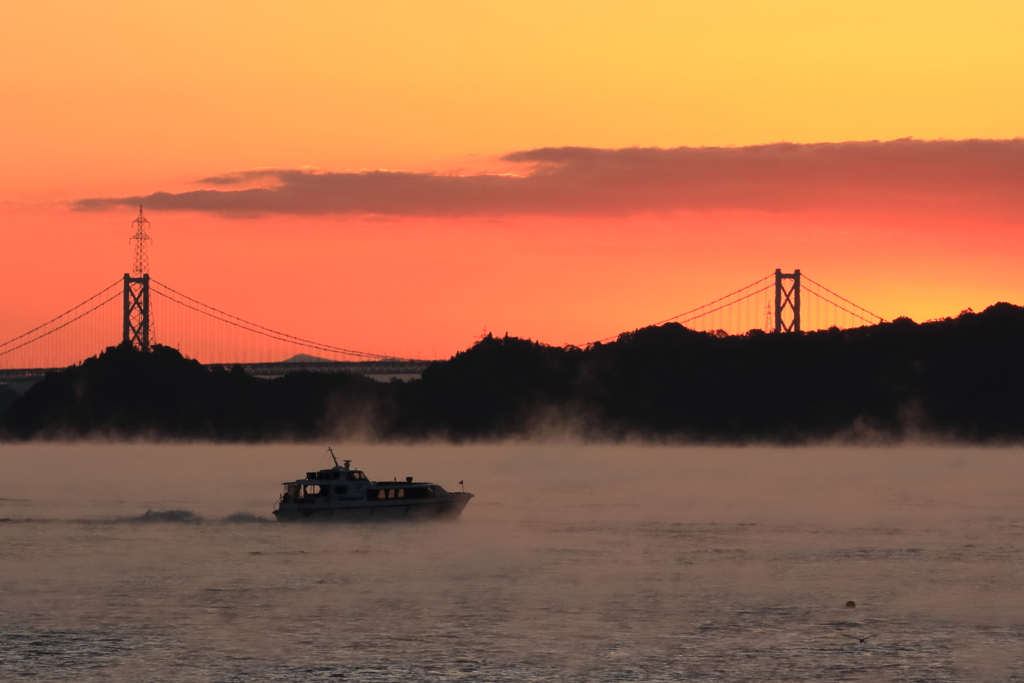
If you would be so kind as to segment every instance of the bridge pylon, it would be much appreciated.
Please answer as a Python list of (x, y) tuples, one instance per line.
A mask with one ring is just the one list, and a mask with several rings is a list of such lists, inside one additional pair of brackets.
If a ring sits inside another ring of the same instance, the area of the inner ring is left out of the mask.
[(130, 344), (138, 350), (148, 352), (150, 348), (150, 279), (148, 273), (136, 278), (125, 273), (123, 303), (124, 308), (123, 327), (123, 344)]
[(143, 209), (141, 205), (138, 216), (132, 223), (136, 231), (129, 241), (135, 241), (135, 254), (133, 274), (125, 273), (123, 303), (124, 310), (122, 343), (130, 344), (140, 351), (150, 351), (151, 336), (150, 303), (150, 277), (148, 273), (148, 261), (147, 244), (152, 239), (146, 232), (146, 227), (150, 224), (143, 214)]
[[(775, 270), (775, 334), (801, 332), (801, 303), (800, 270), (796, 269), (793, 273), (785, 274), (780, 269)], [(789, 281), (788, 288), (785, 281)], [(788, 310), (789, 315), (785, 316)]]

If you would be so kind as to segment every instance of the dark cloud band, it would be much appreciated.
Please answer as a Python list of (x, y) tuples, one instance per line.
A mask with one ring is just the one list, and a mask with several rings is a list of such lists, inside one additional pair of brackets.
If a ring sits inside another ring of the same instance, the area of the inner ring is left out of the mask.
[[(210, 188), (178, 193), (157, 192), (146, 196), (83, 199), (72, 204), (76, 210), (103, 210), (118, 206), (143, 204), (153, 210), (207, 212), (232, 215), (288, 214), (293, 215), (350, 214), (408, 216), (457, 216), (517, 214), (556, 215), (615, 215), (686, 210), (746, 210), (774, 212), (831, 209), (860, 211), (995, 212), (1013, 220), (1024, 220), (1024, 139), (1000, 140), (927, 141), (906, 139), (889, 141), (800, 144), (783, 143), (733, 148), (707, 147), (602, 149), (573, 147), (535, 149), (508, 154), (502, 160), (522, 165), (523, 175), (450, 175), (380, 171), (338, 173), (283, 169), (248, 171), (203, 179)], [(258, 187), (235, 188), (240, 182)]]

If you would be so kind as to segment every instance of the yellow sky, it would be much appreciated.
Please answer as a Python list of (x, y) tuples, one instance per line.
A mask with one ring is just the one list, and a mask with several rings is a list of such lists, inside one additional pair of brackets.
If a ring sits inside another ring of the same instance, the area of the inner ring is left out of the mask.
[(487, 156), (547, 145), (623, 146), (738, 145), (780, 141), (837, 141), (862, 139), (1016, 137), (1024, 116), (1024, 65), (1020, 45), (1024, 4), (1015, 2), (528, 2), (67, 2), (5, 3), (0, 13), (0, 83), (5, 103), (0, 112), (0, 148), (6, 161), (0, 183), (8, 200), (82, 188), (128, 191), (238, 168), (312, 165), (330, 169), (398, 167), (436, 170), (483, 163)]

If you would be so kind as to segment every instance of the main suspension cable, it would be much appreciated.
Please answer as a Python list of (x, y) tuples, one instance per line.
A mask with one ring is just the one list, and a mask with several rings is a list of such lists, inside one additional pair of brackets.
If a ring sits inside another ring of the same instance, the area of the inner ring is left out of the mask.
[[(871, 320), (834, 302), (828, 300), (823, 297), (812, 289), (807, 288), (806, 291), (826, 303), (855, 317), (869, 324), (877, 324), (876, 321)], [(874, 316), (883, 322), (885, 321), (878, 316)], [(833, 293), (834, 296), (838, 296)]]
[(345, 349), (301, 338), (256, 324), (220, 310), (189, 297), (161, 283), (155, 283), (175, 294), (209, 310), (204, 310), (178, 300), (167, 294), (156, 289), (152, 290), (154, 294), (161, 296), (179, 305), (224, 323), (246, 331), (282, 342), (295, 344), (316, 350), (374, 360), (410, 360), (389, 356)]
[(104, 288), (104, 289), (68, 310), (52, 319), (36, 327), (1, 344), (0, 349), (22, 338), (26, 337), (58, 320), (87, 304), (91, 301), (101, 296), (112, 288), (120, 284), (123, 281), (119, 280)]
[(738, 303), (772, 288), (775, 285), (768, 285), (760, 289), (750, 293), (742, 297), (713, 309), (701, 313), (684, 320), (681, 323), (689, 322), (700, 318)]
[[(881, 322), (885, 322), (884, 318), (870, 311), (847, 299), (817, 282), (802, 274), (802, 278), (848, 304), (853, 307), (862, 311), (877, 319)], [(807, 289), (813, 293), (813, 290)], [(817, 293), (816, 296), (821, 297)], [(840, 308), (837, 304), (833, 304)], [(862, 317), (862, 319), (867, 320), (867, 319)]]
[(58, 331), (91, 313), (122, 295), (116, 292), (114, 295), (74, 318), (38, 336), (8, 350), (0, 352), (0, 356), (5, 355), (25, 346), (29, 345)]
[[(744, 291), (757, 286), (766, 281), (773, 278), (775, 274), (772, 274), (756, 281), (731, 293), (698, 307), (648, 326), (659, 326), (676, 320), (684, 316), (690, 315), (728, 299)], [(683, 322), (695, 319), (748, 298), (751, 294), (714, 309), (689, 318)], [(598, 343), (602, 343), (613, 339), (617, 339), (619, 334), (608, 337), (584, 345), (589, 346)], [(754, 293), (760, 293), (769, 287), (765, 287)]]

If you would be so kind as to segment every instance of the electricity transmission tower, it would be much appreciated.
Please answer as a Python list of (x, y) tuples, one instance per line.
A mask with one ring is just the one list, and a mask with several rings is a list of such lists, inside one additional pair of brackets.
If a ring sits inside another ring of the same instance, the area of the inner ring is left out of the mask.
[(151, 337), (150, 332), (150, 288), (149, 284), (147, 243), (153, 239), (145, 232), (150, 223), (144, 216), (141, 204), (138, 216), (132, 223), (136, 230), (130, 241), (135, 240), (135, 253), (133, 274), (124, 273), (124, 295), (123, 344), (130, 344), (137, 349), (146, 352), (150, 350)]

